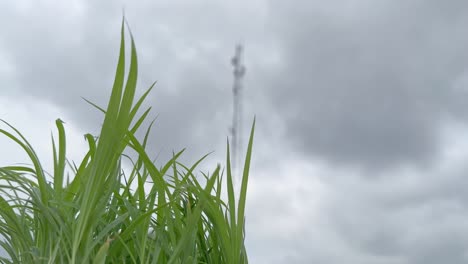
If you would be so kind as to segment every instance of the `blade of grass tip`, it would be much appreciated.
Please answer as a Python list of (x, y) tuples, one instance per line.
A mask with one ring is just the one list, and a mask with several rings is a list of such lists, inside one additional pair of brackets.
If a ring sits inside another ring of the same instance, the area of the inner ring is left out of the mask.
[(127, 127), (131, 123), (130, 117), (131, 109), (135, 94), (137, 82), (138, 68), (138, 62), (135, 44), (130, 28), (128, 30), (130, 35), (131, 45), (131, 58), (129, 72), (127, 78), (127, 82), (125, 87), (123, 96), (119, 112), (118, 123), (124, 127), (120, 129), (122, 129)]
[(12, 129), (19, 137), (19, 138), (10, 133), (6, 130), (0, 129), (0, 134), (3, 134), (18, 144), (27, 154), (33, 164), (35, 170), (35, 174), (37, 178), (41, 195), (41, 199), (44, 204), (48, 199), (47, 184), (43, 169), (41, 164), (34, 150), (30, 144), (24, 136), (14, 127), (4, 120), (0, 119), (1, 123), (2, 122)]
[(146, 148), (150, 132), (155, 121), (156, 121), (157, 117), (153, 119), (150, 123), (145, 134), (144, 139), (143, 137), (143, 142), (142, 146), (145, 148)]
[(140, 107), (147, 96), (153, 88), (157, 82), (156, 81), (152, 83), (152, 84), (143, 95), (142, 95), (134, 106), (132, 110), (131, 109), (130, 117), (131, 121), (133, 119)]
[(96, 151), (96, 141), (93, 135), (89, 134), (85, 134), (85, 139), (88, 143), (89, 151), (90, 149), (89, 153), (93, 155), (90, 156), (92, 157)]
[[(73, 174), (77, 174), (76, 173), (78, 169), (77, 164), (73, 161), (71, 161), (67, 159), (67, 166), (71, 168)], [(69, 173), (67, 173), (67, 180), (69, 176)], [(67, 181), (67, 185), (68, 183), (70, 181)]]
[[(217, 180), (216, 195), (217, 199), (220, 199), (221, 196), (222, 184), (224, 172), (224, 169), (223, 169), (220, 174), (220, 175)], [(220, 166), (220, 164), (217, 165)]]
[(130, 130), (131, 133), (135, 134), (136, 132), (144, 121), (151, 110), (151, 107), (149, 107), (135, 123), (135, 124)]
[(210, 152), (206, 154), (201, 158), (194, 163), (190, 168), (188, 168), (182, 164), (180, 164), (183, 168), (187, 170), (187, 174), (193, 175), (193, 172), (198, 165), (203, 161), (210, 155), (215, 151), (211, 151), (213, 152)]
[[(181, 185), (179, 177), (180, 174), (177, 168), (177, 164), (175, 161), (172, 165), (173, 179), (174, 188), (176, 188), (176, 186), (180, 186)], [(174, 156), (175, 154), (173, 151), (172, 155)], [(177, 192), (175, 191), (172, 193), (174, 194)]]
[(131, 147), (139, 154), (149, 172), (154, 184), (159, 184), (159, 186), (167, 186), (163, 176), (166, 172), (171, 166), (174, 161), (186, 150), (184, 149), (179, 152), (168, 162), (165, 165), (161, 170), (158, 170), (154, 163), (151, 160), (144, 149), (140, 142), (136, 139), (134, 135), (130, 133), (127, 133), (131, 143)]
[(116, 118), (118, 117), (112, 113), (118, 113), (122, 96), (122, 91), (124, 82), (125, 72), (125, 38), (124, 25), (124, 21), (122, 21), (121, 28), (121, 38), (120, 51), (118, 61), (113, 87), (107, 109), (108, 110), (104, 112), (110, 112), (111, 114), (105, 116), (105, 119)]
[[(58, 145), (58, 156), (56, 162), (54, 165), (54, 188), (56, 193), (60, 198), (63, 187), (63, 182), (65, 170), (66, 156), (66, 137), (65, 130), (63, 125), (63, 121), (59, 119), (56, 120), (56, 125), (58, 129), (59, 142)], [(56, 152), (54, 148), (54, 156), (56, 156)]]
[(219, 173), (221, 169), (222, 168), (218, 165), (215, 170), (212, 174), (210, 178), (208, 180), (206, 184), (205, 191), (207, 194), (211, 194), (212, 191), (216, 182), (219, 177)]
[[(238, 215), (237, 223), (239, 227), (237, 231), (238, 231), (238, 237), (241, 238), (243, 233), (245, 220), (245, 211), (246, 197), (247, 189), (249, 174), (252, 151), (255, 127), (256, 120), (254, 119), (251, 130), (247, 151), (245, 161), (242, 180), (239, 200)], [(242, 243), (243, 245), (243, 240)]]
[(164, 166), (160, 171), (161, 174), (164, 175), (165, 175), (169, 168), (171, 168), (173, 163), (182, 155), (185, 150), (186, 149), (182, 149), (182, 150), (175, 154)]
[(83, 97), (80, 97), (89, 104), (97, 109), (101, 112), (105, 114), (106, 112), (107, 111), (102, 108), (98, 106), (98, 105)]
[(136, 177), (136, 172), (140, 171), (139, 170), (139, 168), (137, 168), (137, 164), (130, 156), (126, 154), (122, 154), (123, 159), (124, 158), (130, 162), (132, 170), (131, 170), (128, 178), (124, 172), (123, 174), (124, 178), (125, 182), (124, 181), (124, 186), (121, 187), (125, 189), (125, 190), (130, 189), (129, 185), (130, 187)]
[(206, 154), (201, 158), (198, 160), (189, 168), (183, 164), (181, 163), (176, 161), (176, 164), (173, 165), (178, 165), (182, 167), (182, 168), (186, 170), (185, 176), (179, 181), (184, 182), (186, 182), (192, 179), (191, 184), (194, 184), (197, 188), (202, 189), (203, 189), (197, 179), (193, 172), (198, 165), (210, 155), (214, 152), (213, 151)]

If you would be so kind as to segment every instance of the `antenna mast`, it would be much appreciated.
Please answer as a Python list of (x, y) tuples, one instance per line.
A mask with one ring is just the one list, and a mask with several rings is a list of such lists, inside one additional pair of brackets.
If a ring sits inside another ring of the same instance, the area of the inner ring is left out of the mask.
[(242, 80), (245, 73), (246, 69), (243, 64), (242, 59), (243, 45), (237, 44), (235, 50), (235, 54), (231, 61), (234, 68), (233, 72), (234, 76), (233, 91), (233, 117), (231, 130), (232, 136), (232, 166), (234, 175), (238, 173), (240, 159), (239, 158), (240, 150), (242, 147), (242, 142), (241, 138), (242, 130), (242, 101), (241, 103), (242, 95)]

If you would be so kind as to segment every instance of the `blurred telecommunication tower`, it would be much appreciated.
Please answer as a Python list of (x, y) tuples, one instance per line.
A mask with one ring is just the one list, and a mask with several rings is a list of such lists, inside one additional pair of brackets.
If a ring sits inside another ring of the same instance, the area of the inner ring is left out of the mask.
[(233, 89), (233, 117), (231, 129), (232, 139), (232, 169), (235, 176), (238, 179), (239, 176), (237, 176), (240, 167), (240, 151), (242, 147), (242, 140), (241, 136), (242, 132), (242, 81), (244, 74), (245, 76), (246, 69), (242, 61), (243, 45), (237, 44), (235, 50), (235, 54), (231, 61), (234, 68), (233, 72), (234, 76)]

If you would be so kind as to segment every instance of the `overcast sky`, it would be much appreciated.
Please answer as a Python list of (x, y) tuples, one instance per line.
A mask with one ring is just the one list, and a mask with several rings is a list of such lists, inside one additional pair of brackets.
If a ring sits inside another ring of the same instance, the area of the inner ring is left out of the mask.
[[(0, 117), (20, 128), (47, 162), (51, 163), (50, 136), (56, 118), (64, 119), (70, 140), (69, 157), (79, 159), (87, 147), (81, 135), (88, 132), (96, 133), (101, 123), (101, 115), (80, 98), (84, 97), (104, 107), (110, 93), (118, 51), (121, 18), (123, 8), (135, 38), (139, 57), (139, 91), (140, 95), (154, 80), (158, 82), (147, 102), (157, 119), (151, 143), (153, 157), (159, 154), (162, 163), (174, 150), (188, 147), (184, 160), (191, 162), (211, 151), (216, 151), (203, 167), (212, 168), (223, 159), (232, 113), (232, 67), (229, 62), (237, 42), (245, 44), (244, 113), (244, 134), (246, 139), (254, 114), (258, 118), (247, 206), (247, 247), (251, 263), (384, 264), (413, 264), (468, 263), (468, 88), (468, 2), (464, 0), (388, 0), (306, 1), (252, 0), (220, 1), (216, 0), (88, 1), (31, 1), (0, 1)], [(23, 161), (25, 157), (14, 145), (0, 138), (0, 166)]]

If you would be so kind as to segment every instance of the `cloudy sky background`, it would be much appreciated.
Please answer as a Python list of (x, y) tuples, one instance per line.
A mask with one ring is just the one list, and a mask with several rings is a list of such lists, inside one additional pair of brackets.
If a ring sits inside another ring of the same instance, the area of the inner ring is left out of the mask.
[[(257, 116), (257, 128), (248, 197), (247, 219), (247, 245), (251, 263), (404, 264), (467, 263), (468, 257), (468, 129), (468, 1), (409, 0), (287, 1), (270, 0), (215, 1), (152, 0), (147, 1), (0, 1), (0, 117), (12, 123), (29, 138), (46, 163), (51, 164), (50, 135), (57, 117), (65, 121), (69, 139), (69, 157), (79, 160), (86, 148), (82, 135), (87, 132), (98, 133), (101, 122), (101, 115), (82, 100), (81, 96), (104, 106), (110, 93), (118, 51), (121, 17), (123, 8), (135, 38), (139, 57), (139, 93), (143, 92), (154, 80), (159, 81), (146, 103), (158, 117), (152, 136), (151, 149), (162, 163), (175, 150), (188, 147), (184, 159), (190, 163), (210, 151), (215, 151), (203, 167), (212, 168), (223, 159), (232, 113), (232, 67), (229, 61), (237, 41), (245, 45), (244, 133), (246, 137), (253, 117)], [(25, 156), (11, 143), (0, 137), (0, 166), (25, 161)]]

